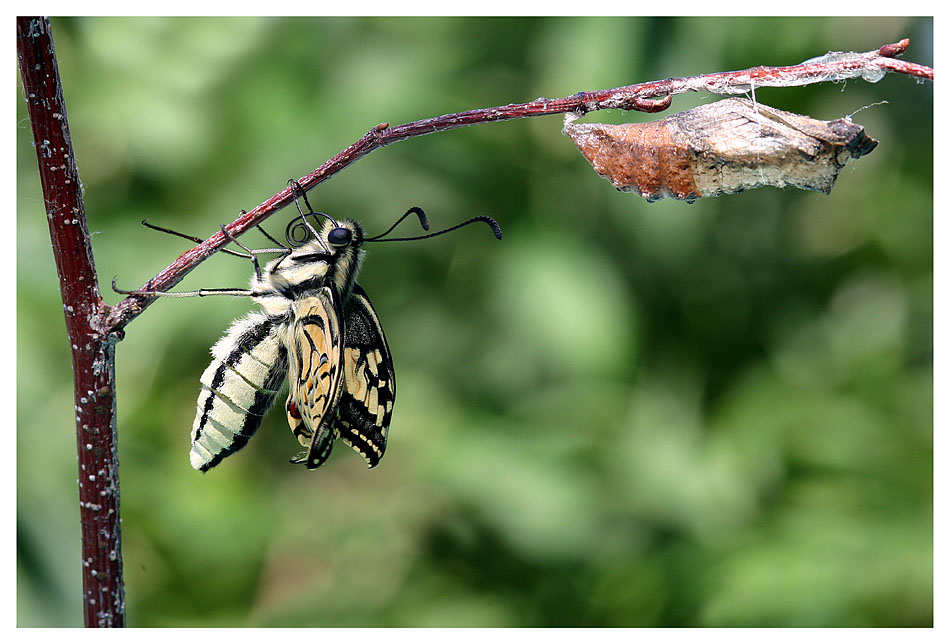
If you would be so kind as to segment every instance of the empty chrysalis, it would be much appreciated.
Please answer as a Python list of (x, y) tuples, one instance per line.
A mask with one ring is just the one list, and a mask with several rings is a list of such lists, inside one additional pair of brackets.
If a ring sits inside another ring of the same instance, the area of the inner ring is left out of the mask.
[(573, 141), (598, 174), (609, 180), (620, 191), (636, 193), (651, 202), (667, 196), (691, 202), (699, 198), (731, 194), (763, 186), (794, 187), (829, 194), (840, 171), (848, 161), (870, 153), (879, 143), (865, 134), (864, 128), (845, 119), (823, 121), (773, 108), (741, 98), (730, 98), (672, 115), (658, 121), (617, 125), (575, 122), (577, 114), (567, 114), (563, 130)]

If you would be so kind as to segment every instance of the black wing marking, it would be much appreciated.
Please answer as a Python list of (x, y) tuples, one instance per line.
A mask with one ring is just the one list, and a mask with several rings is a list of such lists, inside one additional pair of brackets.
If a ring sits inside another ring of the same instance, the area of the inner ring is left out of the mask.
[(344, 307), (343, 385), (338, 407), (336, 430), (342, 439), (365, 458), (370, 468), (378, 464), (385, 450), (395, 397), (395, 377), (392, 357), (377, 315), (365, 291), (357, 283)]

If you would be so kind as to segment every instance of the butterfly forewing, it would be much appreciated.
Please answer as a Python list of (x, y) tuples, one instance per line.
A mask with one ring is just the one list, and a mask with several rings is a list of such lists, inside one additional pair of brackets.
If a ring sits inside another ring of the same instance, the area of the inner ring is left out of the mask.
[(395, 397), (395, 378), (393, 362), (381, 325), (368, 297), (359, 285), (355, 285), (344, 307), (345, 344), (343, 352), (343, 384), (338, 406), (336, 430), (342, 439), (365, 458), (370, 468), (378, 464), (384, 453)]
[(287, 402), (288, 422), (300, 442), (307, 440), (308, 449), (291, 462), (304, 463), (310, 469), (317, 467), (329, 456), (336, 433), (334, 425), (341, 389), (343, 338), (341, 307), (333, 288), (323, 287), (314, 293), (296, 300), (292, 307), (294, 319), (287, 331), (285, 339), (289, 358), (289, 394)]

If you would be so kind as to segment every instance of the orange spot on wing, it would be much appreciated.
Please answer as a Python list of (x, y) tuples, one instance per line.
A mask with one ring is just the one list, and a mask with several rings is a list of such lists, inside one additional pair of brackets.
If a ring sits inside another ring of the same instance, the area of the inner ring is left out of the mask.
[(298, 420), (302, 418), (296, 405), (292, 400), (288, 400), (287, 406), (287, 410), (290, 416)]

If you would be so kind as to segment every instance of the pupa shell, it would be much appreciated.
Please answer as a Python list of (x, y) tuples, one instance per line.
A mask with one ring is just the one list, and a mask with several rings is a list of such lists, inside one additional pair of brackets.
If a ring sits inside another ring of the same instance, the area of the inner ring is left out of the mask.
[(576, 123), (566, 118), (564, 129), (597, 173), (609, 180), (618, 190), (635, 192), (650, 201), (666, 197), (689, 201), (701, 198), (735, 193), (764, 186), (792, 187), (829, 193), (842, 167), (849, 161), (870, 153), (878, 142), (867, 136), (862, 127), (844, 119), (824, 121), (776, 109), (744, 99), (731, 98), (672, 115), (658, 121), (617, 125), (594, 123)]

